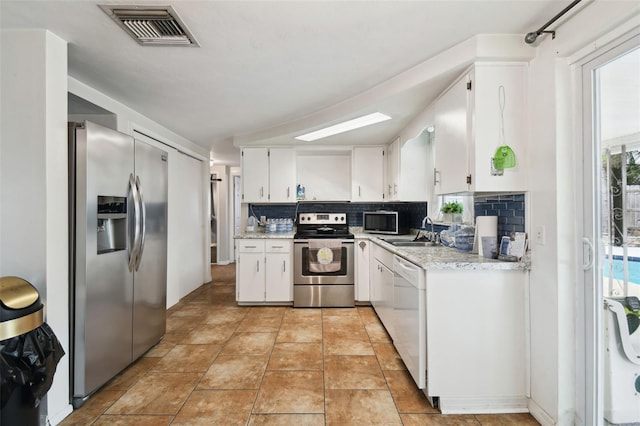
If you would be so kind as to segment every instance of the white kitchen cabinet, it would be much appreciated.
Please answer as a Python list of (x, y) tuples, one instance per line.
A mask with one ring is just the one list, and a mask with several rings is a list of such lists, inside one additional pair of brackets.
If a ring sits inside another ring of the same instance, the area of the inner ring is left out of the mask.
[[(527, 65), (522, 63), (477, 63), (442, 94), (435, 104), (435, 190), (437, 194), (445, 194), (465, 192), (495, 192), (525, 191), (527, 187), (526, 173), (528, 125), (526, 112), (527, 100)], [(516, 168), (505, 169), (501, 175), (492, 172), (492, 158), (500, 145), (510, 145), (516, 156)], [(501, 108), (501, 89), (504, 94), (504, 108)], [(504, 141), (502, 137), (502, 128), (504, 128)]]
[(288, 240), (268, 240), (266, 243), (266, 266), (265, 301), (270, 302), (288, 302), (293, 300), (292, 273), (292, 242)]
[(368, 239), (356, 239), (355, 242), (355, 292), (355, 300), (358, 302), (370, 302), (370, 248), (371, 244)]
[(282, 202), (296, 202), (295, 186), (296, 182), (295, 163), (295, 152), (293, 148), (276, 148), (244, 147), (241, 155), (242, 167), (242, 201), (253, 203)]
[(242, 202), (263, 203), (268, 201), (268, 197), (269, 165), (268, 148), (243, 148), (241, 152), (241, 170), (242, 176), (241, 180), (242, 186)]
[(376, 244), (372, 244), (370, 251), (371, 260), (370, 265), (371, 297), (371, 301), (375, 311), (391, 338), (394, 339), (395, 334), (393, 304), (393, 278), (393, 254), (385, 249)]
[(295, 151), (290, 148), (269, 148), (269, 201), (280, 203), (292, 203), (296, 202), (296, 168)]
[(520, 270), (426, 270), (427, 359), (427, 396), (439, 398), (440, 409), (443, 414), (506, 412), (527, 412), (526, 359), (526, 283), (529, 272)]
[(290, 303), (293, 299), (292, 276), (292, 241), (284, 239), (265, 240), (255, 239), (239, 239), (236, 267), (237, 277), (237, 302), (246, 304), (270, 302), (283, 302)]
[(380, 146), (374, 146), (370, 147), (354, 147), (352, 155), (352, 195), (351, 200), (355, 202), (379, 202), (384, 200), (384, 176), (385, 172), (384, 147)]
[(240, 240), (238, 247), (238, 252), (236, 265), (237, 273), (237, 302), (263, 302), (265, 298), (265, 245), (263, 240)]
[(385, 201), (417, 202), (430, 200), (433, 190), (433, 157), (432, 134), (425, 129), (416, 137), (402, 142), (399, 137), (387, 147), (386, 163), (387, 177)]
[(385, 197), (387, 201), (394, 201), (399, 200), (400, 172), (400, 138), (396, 138), (387, 148), (386, 153), (386, 180), (387, 182), (385, 186), (386, 190)]

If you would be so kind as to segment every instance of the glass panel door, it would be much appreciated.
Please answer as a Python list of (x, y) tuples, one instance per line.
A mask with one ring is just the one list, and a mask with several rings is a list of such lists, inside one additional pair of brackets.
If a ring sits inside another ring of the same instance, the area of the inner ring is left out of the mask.
[[(583, 204), (588, 216), (585, 221), (586, 251), (584, 269), (585, 343), (584, 358), (585, 419), (585, 424), (640, 424), (640, 305), (640, 281), (640, 50), (637, 37), (634, 42), (611, 50), (584, 66), (583, 85), (585, 120), (585, 143), (593, 142), (592, 149), (585, 148), (584, 169), (585, 187)], [(589, 235), (594, 237), (592, 245)]]

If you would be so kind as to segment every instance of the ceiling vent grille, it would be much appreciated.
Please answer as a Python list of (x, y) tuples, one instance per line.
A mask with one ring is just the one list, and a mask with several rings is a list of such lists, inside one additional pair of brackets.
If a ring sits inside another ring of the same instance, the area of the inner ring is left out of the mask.
[(196, 40), (186, 27), (172, 7), (168, 6), (134, 6), (112, 5), (101, 5), (100, 7), (131, 36), (141, 45), (187, 46), (199, 46)]

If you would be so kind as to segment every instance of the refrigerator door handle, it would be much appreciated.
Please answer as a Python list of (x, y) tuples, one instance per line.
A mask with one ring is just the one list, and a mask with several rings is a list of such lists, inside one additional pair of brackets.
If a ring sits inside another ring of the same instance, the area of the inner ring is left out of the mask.
[(129, 263), (128, 267), (130, 272), (133, 272), (134, 266), (139, 252), (140, 236), (140, 216), (139, 199), (139, 195), (135, 180), (132, 174), (130, 174), (129, 182), (131, 194), (133, 199), (134, 219), (134, 232), (133, 241), (130, 245), (129, 259)]
[(139, 250), (137, 258), (135, 262), (135, 271), (138, 271), (144, 252), (144, 248), (146, 233), (146, 207), (139, 177), (136, 175), (136, 186), (138, 191), (139, 197), (139, 204), (141, 208), (141, 214), (140, 218), (141, 230), (140, 237)]

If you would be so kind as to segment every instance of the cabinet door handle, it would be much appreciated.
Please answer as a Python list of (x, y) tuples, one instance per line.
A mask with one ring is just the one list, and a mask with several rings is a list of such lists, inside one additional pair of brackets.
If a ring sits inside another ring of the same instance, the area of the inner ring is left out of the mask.
[(290, 198), (290, 187), (287, 187), (287, 199)]
[(283, 260), (283, 272), (286, 272), (286, 261)]
[(394, 194), (397, 194), (397, 186), (399, 185), (395, 184), (394, 185)]
[(264, 187), (261, 187), (260, 190), (260, 197), (262, 198), (264, 194)]
[(360, 241), (362, 242), (359, 242), (359, 246), (362, 250), (363, 249), (366, 247), (366, 243), (364, 241)]
[(259, 272), (259, 260), (257, 260), (256, 263), (256, 271)]
[(392, 186), (390, 183), (388, 186), (388, 194), (391, 195), (392, 195)]
[(281, 249), (284, 247), (282, 246), (272, 246), (272, 248), (277, 249), (275, 248), (279, 249)]
[(254, 249), (257, 247), (255, 246), (245, 246), (245, 248), (249, 248)]
[(361, 188), (359, 184), (358, 189), (358, 195), (360, 198), (361, 194)]
[(440, 183), (440, 172), (436, 169), (434, 167), (434, 175), (433, 173), (434, 185)]

